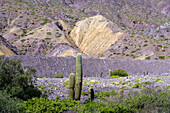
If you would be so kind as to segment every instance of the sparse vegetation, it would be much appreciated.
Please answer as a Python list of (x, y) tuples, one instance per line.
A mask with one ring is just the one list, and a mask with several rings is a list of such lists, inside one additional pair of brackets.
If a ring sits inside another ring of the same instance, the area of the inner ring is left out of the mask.
[[(123, 0), (112, 0), (96, 2), (95, 0), (80, 2), (82, 0), (68, 0), (64, 2), (57, 0), (2, 0), (0, 3), (0, 30), (0, 34), (10, 43), (2, 44), (0, 45), (17, 46), (17, 50), (9, 48), (15, 53), (19, 53), (35, 55), (45, 55), (40, 58), (47, 58), (46, 55), (51, 56), (56, 56), (68, 49), (72, 49), (73, 46), (65, 40), (61, 39), (65, 36), (65, 27), (69, 26), (67, 30), (69, 29), (68, 34), (70, 36), (78, 21), (84, 20), (92, 15), (103, 15), (106, 19), (102, 18), (100, 22), (102, 24), (109, 22), (106, 26), (118, 40), (112, 44), (108, 44), (110, 47), (101, 52), (94, 57), (100, 57), (105, 64), (105, 58), (109, 58), (109, 61), (113, 61), (117, 62), (117, 59), (134, 59), (145, 56), (142, 60), (163, 60), (170, 59), (170, 54), (169, 50), (170, 46), (169, 41), (169, 20), (166, 7), (167, 7), (166, 1), (151, 1), (134, 0), (126, 2)], [(128, 68), (118, 64), (114, 67), (109, 67), (112, 69), (117, 68), (122, 66), (122, 69), (115, 70), (109, 71), (109, 77), (105, 70), (109, 70), (105, 66), (112, 64), (96, 65), (95, 62), (88, 65), (94, 65), (95, 68), (99, 69), (106, 68), (102, 70), (96, 70), (91, 74), (87, 75), (89, 78), (81, 80), (83, 76), (82, 69), (81, 57), (78, 58), (77, 63), (76, 75), (66, 79), (69, 73), (64, 73), (67, 71), (65, 67), (61, 70), (58, 72), (65, 72), (61, 74), (50, 75), (50, 80), (46, 74), (44, 78), (38, 73), (44, 72), (44, 70), (37, 71), (40, 78), (37, 79), (35, 75), (36, 71), (30, 67), (24, 67), (25, 63), (21, 65), (21, 61), (17, 60), (8, 60), (16, 57), (14, 56), (10, 57), (0, 58), (0, 113), (39, 113), (43, 112), (52, 113), (54, 112), (61, 113), (68, 110), (73, 110), (79, 113), (162, 113), (169, 113), (170, 88), (166, 83), (169, 75), (160, 74), (155, 77), (149, 69), (153, 67), (148, 67), (148, 71), (142, 75), (141, 71), (143, 68), (140, 63), (141, 70), (137, 70), (135, 63), (133, 68), (136, 75), (127, 76), (132, 73), (124, 70), (123, 69), (129, 70), (129, 66)], [(82, 24), (84, 29), (79, 29), (83, 34), (75, 33), (83, 38), (81, 40), (77, 39), (76, 40), (85, 42), (90, 40), (83, 41), (83, 39), (85, 32), (83, 30), (87, 27), (91, 27), (91, 21), (89, 21), (88, 25)], [(66, 26), (59, 25), (62, 29), (56, 26), (57, 20), (62, 20), (65, 22)], [(73, 49), (74, 54), (80, 52), (90, 55), (78, 47)], [(103, 36), (100, 42), (107, 37), (103, 33), (102, 28), (98, 35)], [(55, 69), (51, 65), (44, 66), (50, 71)], [(13, 27), (19, 28), (15, 33), (10, 32)], [(63, 63), (59, 65), (55, 63), (54, 65), (60, 67), (57, 69), (62, 69), (60, 66), (67, 66)], [(32, 62), (36, 65), (40, 65), (36, 62)], [(80, 96), (84, 97), (80, 102)], [(95, 50), (95, 43), (94, 47), (89, 48)], [(77, 101), (75, 101), (75, 92)], [(109, 33), (106, 29), (105, 33)], [(152, 87), (156, 84), (156, 88)], [(94, 91), (96, 95), (92, 95)], [(117, 36), (122, 33), (124, 33), (120, 36)], [(138, 74), (141, 74), (139, 79)], [(88, 34), (95, 32), (95, 30)], [(101, 44), (104, 48), (106, 46)], [(70, 67), (74, 65), (69, 64)], [(163, 14), (160, 12), (166, 12)], [(97, 80), (95, 80), (95, 74)], [(115, 90), (110, 90), (112, 88)]]

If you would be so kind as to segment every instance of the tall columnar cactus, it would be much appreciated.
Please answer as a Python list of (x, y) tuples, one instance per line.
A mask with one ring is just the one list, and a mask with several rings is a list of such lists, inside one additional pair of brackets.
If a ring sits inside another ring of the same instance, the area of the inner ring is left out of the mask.
[(109, 71), (109, 77), (113, 76), (112, 75), (112, 71), (110, 69)]
[(75, 77), (74, 73), (71, 73), (69, 76), (69, 85), (68, 83), (69, 87), (69, 98), (72, 100), (74, 100), (74, 91), (75, 81)]
[(89, 96), (89, 98), (91, 101), (94, 100), (94, 92), (93, 88), (89, 88), (88, 94)]
[(76, 78), (75, 91), (75, 100), (80, 100), (81, 95), (82, 83), (82, 75), (83, 77), (82, 68), (82, 55), (80, 54), (78, 54), (76, 60)]

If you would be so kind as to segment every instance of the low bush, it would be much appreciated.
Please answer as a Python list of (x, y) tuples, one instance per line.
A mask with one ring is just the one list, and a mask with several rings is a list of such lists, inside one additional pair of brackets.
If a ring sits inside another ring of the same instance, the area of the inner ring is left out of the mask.
[(63, 78), (63, 74), (59, 73), (60, 74), (55, 74), (54, 78), (55, 77), (56, 78)]
[(110, 90), (110, 91), (96, 92), (95, 94), (96, 98), (101, 99), (103, 99), (108, 96), (112, 95), (116, 95), (117, 94), (114, 90)]
[(163, 82), (163, 79), (162, 78), (158, 78), (154, 81), (159, 82)]
[(165, 56), (158, 56), (158, 58), (164, 60), (165, 58)]
[[(119, 109), (121, 109), (125, 107), (128, 109), (125, 109), (129, 112), (136, 113), (136, 112), (145, 113), (153, 113), (157, 112), (164, 113), (169, 113), (170, 109), (169, 111), (170, 102), (169, 104), (170, 95), (170, 91), (166, 90), (161, 90), (161, 91), (154, 88), (146, 88), (140, 91), (141, 92), (135, 91), (137, 92), (131, 92), (127, 94), (124, 94), (123, 101), (118, 101), (118, 96), (112, 96), (108, 98), (105, 99), (105, 103), (109, 106), (121, 106), (123, 107)], [(111, 112), (114, 113), (118, 113), (116, 112)]]
[(0, 91), (0, 113), (19, 113), (23, 111), (22, 106), (24, 103), (21, 101), (17, 99), (12, 98), (9, 96), (8, 95), (8, 94), (2, 91)]
[(132, 97), (125, 99), (124, 100), (123, 104), (126, 105), (127, 105), (127, 107), (133, 111), (137, 112), (141, 111), (142, 112), (152, 113), (150, 112), (159, 112), (157, 111), (164, 113), (162, 112), (167, 113), (168, 113), (168, 111), (170, 104), (168, 101), (170, 98), (168, 92), (162, 91), (161, 92), (151, 91), (151, 94), (142, 93), (134, 97)]
[(86, 92), (82, 90), (81, 93), (81, 95), (86, 96), (84, 95), (88, 95), (87, 92)]
[[(56, 112), (58, 113), (69, 110), (73, 110), (79, 113), (127, 113), (144, 112), (148, 113), (155, 112), (169, 113), (169, 109), (168, 109), (170, 105), (169, 101), (170, 97), (169, 92), (168, 90), (163, 91), (159, 91), (154, 89), (145, 89), (140, 92), (130, 92), (130, 94), (126, 94), (122, 97), (121, 101), (114, 100), (119, 98), (118, 97), (117, 93), (114, 92), (114, 90), (110, 91), (106, 91), (103, 93), (98, 94), (103, 96), (98, 96), (101, 97), (105, 97), (105, 93), (107, 95), (108, 99), (106, 98), (100, 102), (90, 101), (86, 101), (85, 103), (81, 104), (80, 105), (80, 101), (76, 101), (67, 99), (59, 100), (59, 98), (57, 95), (56, 100), (52, 100), (43, 98), (33, 98), (25, 102), (24, 109), (25, 107), (25, 112)], [(110, 95), (112, 91), (112, 93), (114, 94)]]
[(57, 96), (56, 100), (51, 100), (47, 98), (41, 98), (43, 97), (37, 98), (38, 97), (34, 98), (33, 98), (25, 102), (25, 103), (24, 107), (26, 112), (29, 113), (60, 113), (64, 111), (71, 110), (73, 110), (75, 106), (79, 104), (79, 101), (70, 100), (66, 99), (60, 100), (59, 99)]
[(122, 69), (120, 69), (112, 71), (110, 77), (116, 77), (114, 76), (121, 77), (127, 77), (128, 75), (127, 71), (126, 71)]

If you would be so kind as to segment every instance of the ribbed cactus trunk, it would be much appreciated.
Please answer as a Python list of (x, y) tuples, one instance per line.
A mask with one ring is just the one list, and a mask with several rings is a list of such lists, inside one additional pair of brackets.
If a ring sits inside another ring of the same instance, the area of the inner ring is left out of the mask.
[(93, 88), (89, 88), (89, 93), (88, 91), (89, 95), (89, 98), (91, 101), (94, 100), (94, 92)]
[(69, 76), (69, 85), (68, 83), (69, 87), (69, 99), (74, 100), (74, 96), (75, 92), (74, 91), (75, 81), (75, 77), (74, 73), (71, 73)]
[(75, 100), (80, 100), (81, 95), (82, 83), (82, 75), (83, 77), (82, 70), (82, 55), (80, 54), (78, 54), (76, 60), (76, 78), (75, 91)]

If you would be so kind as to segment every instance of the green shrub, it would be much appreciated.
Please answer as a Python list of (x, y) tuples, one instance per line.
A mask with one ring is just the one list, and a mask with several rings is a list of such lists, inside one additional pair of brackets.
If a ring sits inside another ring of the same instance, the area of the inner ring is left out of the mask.
[(150, 60), (151, 59), (149, 55), (148, 57), (145, 58), (145, 60)]
[(116, 92), (113, 90), (109, 91), (105, 91), (101, 92), (95, 92), (95, 96), (99, 99), (103, 99), (108, 96), (112, 95), (116, 95)]
[(47, 32), (47, 35), (52, 35), (52, 33), (51, 32)]
[(43, 56), (45, 56), (47, 53), (48, 52), (43, 52)]
[(141, 93), (141, 94), (134, 96), (136, 97), (132, 96), (129, 98), (124, 99), (124, 100), (123, 104), (128, 106), (127, 107), (133, 111), (137, 112), (138, 111), (145, 112), (143, 113), (151, 112), (155, 112), (159, 111), (163, 113), (164, 112), (168, 113), (170, 104), (168, 101), (169, 96), (170, 96), (168, 92), (163, 91), (159, 92), (154, 90), (155, 89), (146, 89), (150, 91), (146, 91), (151, 93), (150, 94), (145, 93)]
[(152, 84), (154, 82), (148, 81), (144, 81), (139, 84)]
[(147, 85), (154, 83), (150, 81), (145, 81), (141, 82), (140, 83), (138, 82), (135, 83), (130, 87), (135, 88), (143, 88)]
[(158, 56), (158, 58), (164, 60), (165, 58), (165, 56)]
[(99, 102), (91, 101), (87, 100), (85, 103), (81, 104), (79, 102), (81, 101), (76, 101), (67, 99), (59, 100), (59, 96), (56, 97), (56, 100), (51, 100), (47, 98), (33, 98), (27, 101), (25, 101), (24, 107), (26, 111), (25, 112), (31, 113), (52, 112), (58, 113), (69, 110), (73, 110), (79, 113), (132, 113), (139, 112), (143, 113), (158, 112), (162, 112), (169, 113), (169, 105), (170, 107), (169, 99), (170, 93), (167, 91), (159, 91), (155, 89), (144, 89), (146, 90), (142, 90), (141, 93), (137, 92), (133, 92), (124, 97), (121, 102), (119, 101), (115, 101), (115, 99), (118, 99), (116, 95), (109, 96), (109, 97), (108, 101), (103, 102)]
[(45, 40), (51, 40), (51, 38), (45, 38)]
[(136, 83), (135, 83), (130, 87), (135, 88), (142, 88), (141, 84), (138, 82)]
[(143, 47), (149, 46), (148, 45), (148, 44), (144, 44)]
[(42, 22), (41, 25), (44, 25), (48, 23), (51, 23), (51, 20), (49, 20), (46, 18), (41, 20), (43, 20), (43, 24)]
[(81, 95), (86, 96), (84, 95), (88, 95), (87, 92), (86, 92), (82, 90), (81, 93)]
[(25, 40), (27, 39), (23, 39), (19, 41), (24, 42), (27, 41)]
[(128, 75), (127, 71), (126, 71), (122, 69), (117, 69), (119, 70), (115, 70), (111, 72), (111, 76), (109, 77), (115, 76), (113, 77), (117, 76), (120, 77), (124, 77), (128, 76)]
[(48, 99), (49, 98), (41, 98), (43, 97), (37, 98), (33, 98), (25, 102), (25, 103), (24, 107), (27, 113), (60, 113), (64, 111), (71, 110), (75, 107), (74, 106), (78, 105), (79, 103), (79, 101), (70, 100), (66, 99), (64, 99), (60, 101), (58, 95), (56, 98), (56, 101)]
[(55, 77), (56, 78), (63, 78), (63, 74), (59, 73), (60, 74), (55, 74), (54, 78)]
[(6, 91), (7, 94), (11, 96), (9, 97), (14, 97), (19, 98), (25, 100), (29, 99), (33, 97), (40, 97), (41, 93), (36, 87), (34, 87), (35, 80), (36, 80), (35, 76), (35, 72), (36, 72), (33, 68), (27, 67), (27, 71), (25, 72), (24, 72), (20, 62), (19, 60), (13, 61), (15, 60), (11, 60), (0, 58), (0, 90)]
[(8, 96), (8, 94), (2, 91), (0, 91), (0, 113), (18, 113), (22, 112), (23, 108), (22, 110), (22, 106), (23, 102), (19, 100), (11, 98), (12, 97)]
[(86, 103), (78, 106), (78, 107), (75, 108), (75, 111), (78, 111), (78, 113), (126, 113), (133, 112), (133, 111), (129, 109), (126, 105), (120, 104), (116, 104), (108, 105), (102, 102), (101, 102), (90, 101)]
[(154, 81), (159, 82), (163, 82), (163, 79), (162, 78), (158, 78)]

